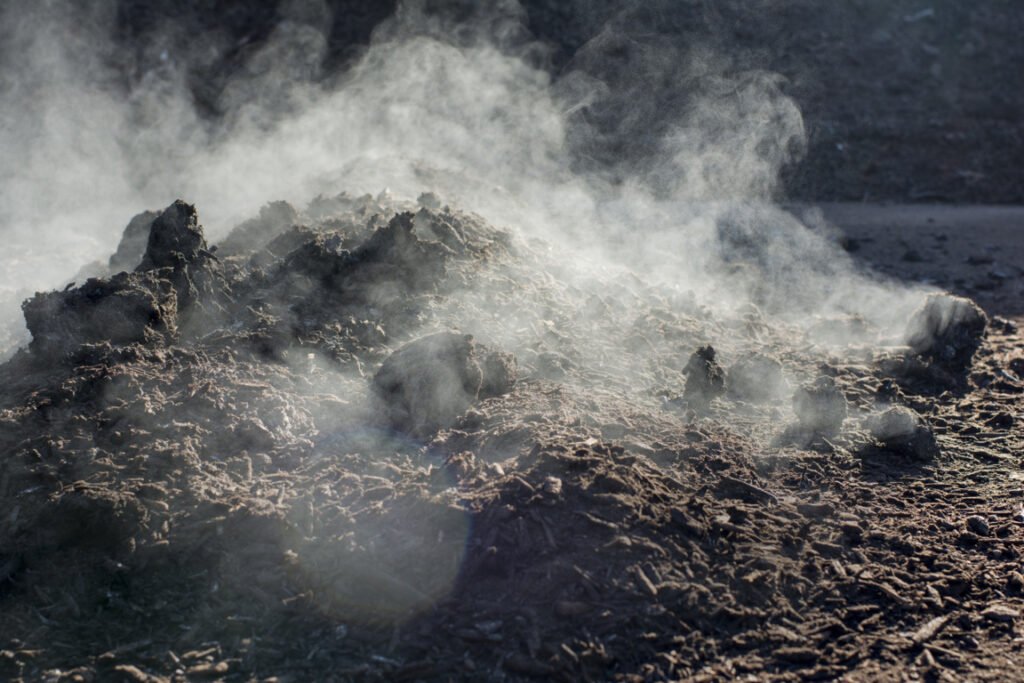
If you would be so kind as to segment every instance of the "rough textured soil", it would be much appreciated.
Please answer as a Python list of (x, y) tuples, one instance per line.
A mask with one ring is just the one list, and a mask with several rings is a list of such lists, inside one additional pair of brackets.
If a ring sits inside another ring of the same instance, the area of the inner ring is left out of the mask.
[[(1024, 476), (1020, 463), (1024, 349), (1016, 322), (993, 316), (984, 334), (960, 324), (934, 332), (941, 345), (831, 347), (751, 309), (740, 318), (721, 317), (637, 279), (584, 287), (544, 250), (461, 212), (338, 197), (293, 214), (309, 227), (286, 229), (256, 252), (208, 251), (192, 208), (180, 202), (161, 214), (136, 271), (35, 298), (25, 308), (51, 311), (30, 323), (34, 345), (3, 366), (0, 524), (3, 676), (25, 680), (608, 680), (719, 679), (1012, 680), (1019, 676), (1024, 579), (1019, 570), (1024, 533)], [(117, 338), (81, 311), (121, 308)], [(456, 329), (488, 329), (491, 340), (472, 341), (453, 335), (415, 342), (429, 332)], [(777, 372), (777, 391), (756, 392), (741, 377), (755, 357), (759, 387)], [(998, 246), (1019, 247), (1020, 233), (1003, 230)], [(269, 230), (257, 219), (238, 228), (252, 236)], [(483, 341), (516, 354), (492, 356)], [(945, 344), (967, 349), (967, 356), (947, 354)], [(866, 226), (852, 236), (869, 245)]]
[[(555, 250), (424, 194), (417, 203), (341, 194), (298, 207), (274, 202), (215, 246), (206, 241), (199, 208), (180, 202), (132, 220), (107, 272), (62, 291), (37, 294), (22, 307), (34, 341), (0, 368), (0, 679), (28, 681), (297, 681), (1024, 680), (1024, 338), (1024, 214), (1019, 207), (825, 204), (821, 210), (841, 229), (832, 237), (862, 266), (899, 281), (936, 287), (898, 335), (850, 317), (788, 323), (765, 307), (715, 312), (641, 274), (578, 270)], [(648, 3), (646, 19), (623, 15), (616, 26), (658, 28), (676, 44), (693, 35), (736, 48), (728, 69), (767, 67), (783, 73), (809, 124), (808, 159), (786, 173), (791, 199), (1021, 202), (1021, 13), (1011, 2)], [(168, 44), (184, 51), (212, 35), (231, 48), (190, 76), (198, 107), (215, 119), (218, 88), (281, 17), (304, 3), (124, 3), (118, 9), (119, 42), (143, 46), (170, 18), (181, 23)], [(529, 29), (553, 44), (549, 67), (557, 74), (618, 10), (612, 3), (589, 3), (586, 15), (559, 3), (527, 2)], [(331, 2), (330, 59), (345, 64), (385, 13), (384, 4)], [(129, 80), (160, 52), (113, 49)]]

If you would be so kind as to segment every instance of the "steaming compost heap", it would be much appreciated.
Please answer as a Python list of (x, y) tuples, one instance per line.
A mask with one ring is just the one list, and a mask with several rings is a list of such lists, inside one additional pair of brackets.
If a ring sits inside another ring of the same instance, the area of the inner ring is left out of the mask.
[(1011, 355), (1016, 329), (1006, 321), (992, 322), (970, 301), (937, 295), (924, 302), (904, 336), (849, 351), (815, 343), (805, 327), (774, 321), (752, 306), (734, 317), (713, 313), (677, 292), (631, 275), (575, 272), (558, 253), (425, 196), (418, 205), (342, 195), (318, 200), (302, 211), (274, 203), (215, 247), (207, 244), (194, 207), (182, 202), (132, 220), (106, 274), (23, 304), (32, 344), (0, 368), (0, 602), (0, 674), (30, 680), (364, 680), (614, 680), (829, 679), (853, 672), (862, 679), (895, 676), (911, 662), (938, 677), (1006, 673), (1007, 658), (1019, 658), (1022, 597), (1020, 479), (1005, 478), (1006, 449), (1021, 447), (1014, 414), (1023, 386)]

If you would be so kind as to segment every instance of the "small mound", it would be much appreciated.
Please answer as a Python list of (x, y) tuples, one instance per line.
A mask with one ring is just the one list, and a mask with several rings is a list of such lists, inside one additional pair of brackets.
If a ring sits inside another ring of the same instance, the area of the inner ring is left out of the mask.
[(900, 406), (895, 406), (869, 418), (865, 425), (871, 435), (885, 450), (906, 456), (912, 459), (926, 461), (932, 460), (939, 455), (939, 449), (934, 434), (915, 412), (908, 408)]
[(398, 428), (413, 434), (422, 435), (450, 425), (478, 399), (507, 393), (515, 380), (515, 363), (510, 355), (491, 351), (473, 341), (472, 336), (445, 332), (421, 338), (402, 347), (386, 360), (372, 381), (374, 390), (385, 403), (389, 419)]
[(906, 342), (916, 354), (954, 371), (965, 371), (971, 366), (975, 352), (980, 346), (988, 325), (988, 317), (980, 307), (969, 299), (943, 294), (929, 296), (923, 305), (910, 319), (905, 334)]
[(725, 374), (721, 366), (716, 359), (716, 351), (712, 346), (708, 345), (700, 348), (692, 354), (684, 370), (687, 376), (684, 392), (684, 396), (690, 406), (697, 410), (706, 410), (712, 400), (724, 394), (725, 390)]
[(738, 360), (728, 369), (726, 380), (727, 391), (732, 398), (757, 403), (767, 402), (776, 399), (785, 394), (788, 387), (781, 363), (771, 357), (755, 353)]
[[(137, 267), (131, 272), (120, 272), (109, 278), (91, 278), (80, 287), (38, 294), (22, 305), (27, 327), (32, 335), (31, 349), (41, 355), (69, 356), (82, 345), (107, 342), (115, 346), (167, 342), (176, 339), (181, 329), (202, 316), (207, 306), (214, 307), (223, 285), (212, 256), (209, 251), (194, 207), (178, 199), (151, 222), (145, 250)], [(126, 231), (126, 236), (111, 263), (128, 263), (139, 240), (139, 232), (149, 213), (137, 215)]]
[(828, 436), (839, 432), (848, 413), (847, 401), (842, 392), (831, 377), (821, 376), (814, 383), (801, 386), (794, 395), (793, 404), (801, 428), (814, 433)]
[(177, 266), (185, 262), (195, 262), (203, 252), (208, 249), (202, 229), (199, 225), (195, 207), (178, 199), (151, 223), (146, 249), (141, 263), (136, 270), (143, 271)]

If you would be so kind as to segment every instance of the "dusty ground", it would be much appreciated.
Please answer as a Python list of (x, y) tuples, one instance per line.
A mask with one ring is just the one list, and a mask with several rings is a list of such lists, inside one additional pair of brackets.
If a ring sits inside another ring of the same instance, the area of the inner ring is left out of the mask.
[(851, 241), (847, 246), (848, 250), (880, 272), (903, 280), (931, 283), (975, 300), (991, 314), (1019, 321), (1024, 312), (1024, 209), (1014, 206), (952, 206), (921, 204), (910, 205), (824, 204), (821, 208), (828, 219), (842, 228)]
[[(26, 312), (60, 303), (56, 316), (34, 318), (35, 347), (3, 366), (2, 544), (4, 676), (26, 680), (308, 680), (647, 680), (680, 679), (1014, 680), (1022, 646), (1024, 503), (1020, 422), (1024, 349), (1015, 323), (995, 316), (969, 372), (919, 358), (899, 346), (819, 347), (798, 330), (753, 313), (724, 319), (641, 283), (607, 281), (596, 299), (532, 247), (465, 214), (422, 210), (413, 223), (368, 199), (327, 202), (307, 209), (311, 230), (287, 232), (254, 257), (210, 256), (194, 231), (174, 233), (187, 261), (164, 261), (165, 243), (151, 241), (141, 268), (101, 296), (92, 284), (37, 299)], [(373, 397), (370, 378), (392, 349), (431, 330), (464, 327), (472, 320), (519, 357), (518, 382), (486, 394), (476, 389), (448, 415), (434, 404), (420, 421)], [(912, 226), (922, 209), (858, 211), (834, 206), (864, 254), (877, 246), (881, 268), (903, 268), (902, 252), (880, 245), (879, 219)], [(789, 401), (792, 385), (831, 376), (848, 403), (845, 423), (833, 430)], [(903, 405), (924, 419), (925, 442), (884, 441), (869, 434), (872, 414)], [(735, 366), (755, 352), (781, 360), (780, 394), (740, 394)], [(713, 341), (732, 390), (690, 392), (691, 350)], [(953, 242), (964, 215), (939, 208), (926, 229)], [(988, 233), (999, 254), (1020, 248), (1021, 233), (1012, 228)], [(958, 256), (946, 273), (952, 278), (994, 265), (963, 263)], [(267, 220), (246, 226), (249, 236), (274, 234)], [(125, 324), (94, 325), (106, 311), (120, 312)], [(171, 208), (168, 222), (187, 215), (187, 208)], [(624, 337), (620, 315), (635, 316)]]
[[(989, 680), (1023, 680), (1024, 620), (1024, 468), (1022, 462), (1024, 212), (1020, 208), (826, 204), (822, 209), (845, 233), (835, 238), (863, 265), (908, 282), (927, 282), (978, 301), (991, 321), (967, 369), (916, 353), (890, 339), (837, 347), (755, 310), (720, 316), (639, 277), (581, 282), (543, 248), (458, 211), (343, 196), (290, 213), (280, 206), (245, 226), (249, 240), (272, 241), (254, 254), (228, 239), (216, 253), (175, 217), (175, 244), (156, 244), (138, 273), (37, 298), (27, 310), (37, 341), (0, 368), (0, 678), (29, 681), (308, 680)], [(792, 3), (772, 22), (711, 12), (672, 31), (725, 26), (747, 47), (768, 44), (766, 63), (790, 76), (812, 132), (809, 158), (788, 180), (793, 199), (816, 202), (849, 198), (1021, 202), (1020, 150), (1019, 13), (1010, 3)], [(374, 375), (395, 350), (425, 334), (457, 328), (488, 331), (457, 376), (458, 400), (430, 402), (417, 417), (394, 407), (401, 388), (379, 395)], [(214, 70), (227, 69), (277, 16), (225, 2), (221, 30), (244, 43)], [(820, 377), (832, 378), (845, 418), (813, 413), (804, 427), (791, 396)], [(758, 353), (778, 361), (779, 381), (744, 385), (737, 367)], [(360, 3), (361, 20), (342, 25), (333, 49), (340, 62), (377, 19)], [(871, 420), (894, 406), (922, 421), (897, 439), (884, 438)], [(590, 33), (570, 16), (555, 25), (566, 50), (551, 66), (559, 69)], [(126, 3), (122, 30), (134, 41), (156, 23), (140, 3)], [(491, 348), (516, 354), (517, 382), (497, 382)], [(215, 102), (216, 80), (197, 73), (200, 101)], [(692, 352), (712, 343), (724, 375)], [(529, 4), (535, 28), (558, 7)], [(413, 225), (396, 213), (408, 209), (424, 217)]]

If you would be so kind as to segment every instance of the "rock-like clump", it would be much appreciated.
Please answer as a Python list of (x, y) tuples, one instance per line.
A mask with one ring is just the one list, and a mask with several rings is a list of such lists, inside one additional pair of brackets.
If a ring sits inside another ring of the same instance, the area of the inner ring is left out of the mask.
[[(31, 350), (44, 355), (67, 356), (83, 344), (109, 342), (114, 346), (172, 340), (182, 326), (182, 316), (200, 297), (211, 293), (214, 288), (206, 242), (194, 207), (178, 199), (150, 222), (145, 250), (133, 272), (120, 272), (109, 278), (91, 278), (81, 286), (38, 294), (22, 304), (27, 327), (32, 335)], [(136, 258), (141, 229), (153, 214), (143, 213), (133, 219), (111, 264), (118, 268), (126, 266)]]
[(116, 251), (109, 259), (108, 266), (110, 273), (116, 273), (134, 270), (140, 263), (146, 250), (152, 225), (161, 214), (151, 211), (145, 211), (134, 216), (124, 230)]
[(684, 397), (689, 405), (698, 410), (706, 410), (712, 400), (724, 394), (725, 390), (725, 373), (721, 366), (716, 359), (716, 351), (711, 345), (698, 348), (692, 355), (683, 371), (687, 376), (684, 392)]
[(940, 453), (934, 434), (915, 412), (908, 408), (896, 405), (867, 419), (865, 424), (872, 438), (887, 450), (919, 460), (932, 460)]
[(79, 287), (63, 291), (53, 291), (39, 294), (23, 303), (22, 307), (27, 327), (33, 338), (30, 347), (33, 351), (45, 355), (67, 355), (84, 344), (108, 341), (115, 346), (164, 340), (174, 335), (176, 329), (177, 303), (174, 289), (150, 276), (141, 277), (123, 272), (109, 279), (91, 279)]
[(737, 360), (728, 370), (726, 377), (726, 384), (729, 395), (734, 398), (755, 403), (768, 402), (785, 394), (788, 386), (781, 363), (777, 360), (764, 355), (755, 353)]
[(812, 383), (801, 387), (794, 393), (793, 406), (801, 428), (806, 431), (827, 436), (836, 434), (840, 431), (848, 413), (847, 400), (832, 377), (822, 376)]
[(471, 335), (444, 332), (427, 336), (409, 343), (392, 354), (384, 363), (373, 379), (373, 389), (384, 404), (389, 421), (398, 429), (420, 437), (452, 423), (478, 400), (507, 393), (516, 380), (515, 358), (509, 354), (490, 350), (474, 341)]
[(910, 319), (905, 334), (906, 342), (916, 354), (954, 371), (965, 371), (970, 367), (975, 353), (981, 344), (988, 324), (988, 318), (982, 309), (969, 299), (942, 294), (929, 296), (923, 305)]
[(207, 246), (195, 207), (181, 200), (177, 200), (160, 214), (152, 223), (143, 259), (136, 270), (142, 271), (179, 266), (179, 264), (196, 261), (202, 253), (207, 251)]

